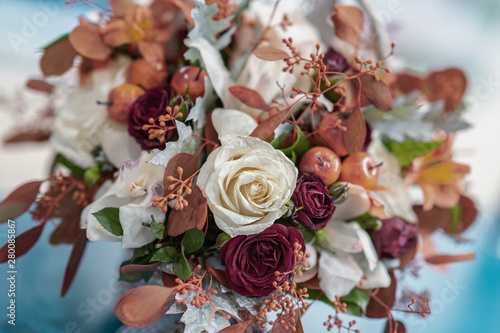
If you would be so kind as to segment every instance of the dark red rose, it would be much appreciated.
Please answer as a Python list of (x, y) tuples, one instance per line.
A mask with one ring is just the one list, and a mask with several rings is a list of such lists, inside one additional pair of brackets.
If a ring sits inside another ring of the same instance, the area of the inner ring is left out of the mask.
[[(135, 101), (132, 106), (129, 114), (128, 123), (129, 133), (138, 140), (142, 149), (147, 150), (156, 149), (154, 148), (165, 149), (165, 143), (173, 139), (177, 135), (176, 130), (168, 131), (165, 136), (165, 142), (161, 142), (155, 139), (151, 140), (149, 138), (148, 130), (143, 130), (143, 126), (149, 124), (149, 119), (151, 118), (156, 119), (161, 116), (166, 114), (166, 109), (169, 105), (176, 94), (171, 87), (165, 86), (158, 86), (148, 90)], [(172, 126), (175, 124), (171, 121), (166, 124), (168, 126)]]
[(383, 221), (381, 229), (376, 232), (374, 236), (374, 244), (380, 258), (399, 258), (404, 252), (412, 240), (416, 239), (417, 233), (416, 227), (399, 218), (393, 217)]
[[(272, 293), (275, 289), (273, 285), (277, 278), (275, 272), (287, 272), (293, 270), (295, 262), (294, 257), (294, 244), (299, 242), (304, 252), (305, 246), (301, 232), (296, 229), (286, 227), (280, 224), (274, 224), (259, 234), (249, 235), (241, 235), (232, 239), (225, 244), (221, 251), (221, 263), (226, 266), (226, 277), (230, 286), (239, 294), (245, 296), (267, 296)], [(283, 278), (280, 282), (284, 282), (289, 279), (289, 275)]]
[(317, 231), (322, 229), (325, 227), (335, 210), (334, 200), (331, 196), (328, 190), (320, 179), (310, 175), (304, 174), (299, 177), (297, 181), (296, 187), (292, 196), (292, 200), (296, 209), (292, 217), (294, 221), (303, 225), (303, 226), (312, 228)]
[(333, 48), (329, 48), (325, 54), (324, 59), (324, 63), (327, 67), (327, 71), (338, 72), (345, 72), (349, 67), (347, 61), (340, 53), (336, 52)]

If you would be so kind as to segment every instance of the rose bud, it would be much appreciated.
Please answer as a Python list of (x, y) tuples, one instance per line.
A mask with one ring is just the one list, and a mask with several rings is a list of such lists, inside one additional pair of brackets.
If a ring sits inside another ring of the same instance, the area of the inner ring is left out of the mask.
[(292, 200), (296, 208), (296, 210), (292, 217), (295, 222), (318, 231), (324, 228), (333, 214), (335, 210), (334, 200), (331, 196), (329, 191), (320, 179), (312, 175), (304, 174), (298, 180), (292, 196)]
[(401, 256), (410, 244), (417, 236), (417, 232), (416, 228), (400, 218), (393, 217), (383, 221), (381, 229), (376, 232), (374, 236), (374, 244), (380, 258), (397, 258)]
[(329, 48), (325, 54), (323, 62), (327, 67), (327, 71), (332, 72), (340, 72), (342, 73), (346, 71), (349, 67), (347, 61), (340, 53), (336, 52), (333, 48)]
[[(160, 86), (149, 89), (134, 102), (130, 110), (128, 122), (129, 133), (141, 144), (141, 148), (145, 150), (157, 149), (165, 149), (165, 143), (176, 137), (177, 132), (176, 130), (172, 130), (165, 132), (165, 142), (161, 142), (154, 139), (150, 139), (148, 130), (144, 129), (144, 125), (150, 125), (150, 119), (156, 120), (161, 116), (167, 114), (166, 109), (170, 104), (175, 95), (173, 89), (167, 86)], [(171, 121), (166, 122), (166, 126), (174, 126), (174, 122)]]
[(221, 250), (221, 263), (227, 267), (225, 273), (229, 285), (238, 293), (243, 296), (269, 296), (276, 288), (272, 285), (276, 281), (280, 285), (289, 279), (291, 273), (285, 275), (280, 278), (276, 277), (276, 272), (291, 272), (294, 268), (295, 263), (294, 250), (295, 243), (301, 244), (301, 251), (305, 251), (305, 246), (302, 234), (296, 229), (287, 227), (276, 223), (258, 234), (237, 236), (227, 242)]

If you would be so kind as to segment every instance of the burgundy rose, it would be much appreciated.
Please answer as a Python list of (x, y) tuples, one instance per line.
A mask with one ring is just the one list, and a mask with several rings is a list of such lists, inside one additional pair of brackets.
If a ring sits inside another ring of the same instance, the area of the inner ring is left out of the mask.
[(340, 53), (336, 52), (333, 48), (329, 48), (326, 53), (324, 59), (324, 63), (327, 67), (327, 71), (338, 72), (344, 73), (349, 67), (347, 61)]
[[(280, 224), (275, 224), (260, 233), (251, 235), (241, 235), (232, 239), (225, 244), (221, 251), (221, 263), (226, 266), (226, 277), (230, 286), (239, 294), (245, 296), (267, 296), (275, 290), (273, 284), (276, 280), (275, 271), (286, 272), (293, 270), (294, 266), (294, 244), (299, 243), (304, 251), (305, 246), (302, 234), (296, 229), (286, 227)], [(284, 282), (290, 276), (286, 276), (280, 281)]]
[(292, 217), (294, 221), (303, 225), (303, 226), (312, 228), (315, 230), (320, 230), (324, 228), (335, 211), (334, 200), (331, 196), (328, 190), (320, 179), (310, 175), (304, 174), (299, 177), (292, 198), (296, 210)]
[[(136, 100), (132, 106), (129, 114), (128, 123), (129, 133), (138, 140), (142, 149), (147, 150), (156, 149), (154, 148), (165, 149), (165, 142), (167, 142), (174, 138), (176, 134), (176, 130), (168, 131), (165, 136), (165, 141), (163, 143), (156, 139), (150, 140), (149, 135), (147, 130), (143, 130), (143, 126), (149, 124), (149, 119), (151, 118), (156, 119), (161, 116), (166, 114), (166, 109), (170, 104), (175, 94), (174, 90), (170, 87), (166, 86), (158, 86), (148, 90)], [(172, 126), (175, 124), (171, 121), (166, 123), (167, 126)]]
[(401, 256), (412, 240), (416, 239), (417, 233), (416, 227), (399, 218), (393, 217), (383, 221), (381, 229), (376, 232), (374, 236), (374, 244), (380, 258), (397, 258)]

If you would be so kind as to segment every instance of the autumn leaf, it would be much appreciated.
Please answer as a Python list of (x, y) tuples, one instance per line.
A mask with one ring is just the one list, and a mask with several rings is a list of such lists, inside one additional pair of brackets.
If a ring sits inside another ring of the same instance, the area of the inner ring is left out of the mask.
[(259, 124), (255, 130), (249, 135), (252, 137), (256, 137), (262, 140), (265, 140), (274, 133), (275, 129), (283, 122), (288, 114), (289, 110), (287, 107), (287, 109), (280, 111), (274, 115), (268, 118)]
[(398, 321), (393, 321), (394, 326), (395, 326), (391, 332), (390, 327), (389, 320), (391, 320), (390, 318), (387, 323), (385, 328), (384, 333), (405, 333), (407, 332), (405, 326), (402, 322)]
[[(23, 255), (27, 252), (32, 248), (39, 238), (43, 230), (45, 224), (43, 223), (30, 229), (15, 237), (15, 257), (16, 259)], [(9, 259), (8, 257), (9, 243), (5, 243), (0, 250), (0, 263), (5, 263)]]
[(39, 188), (42, 182), (43, 181), (34, 181), (22, 185), (9, 194), (5, 200), (0, 203), (0, 223), (6, 223), (9, 219), (13, 219), (21, 215), (28, 210), (31, 205), (35, 200), (39, 191)]
[(51, 46), (46, 50), (41, 58), (40, 63), (40, 67), (42, 72), (44, 76), (59, 75), (64, 73), (73, 66), (73, 61), (77, 54), (77, 52), (72, 45), (68, 38), (58, 42)]
[(426, 96), (429, 102), (444, 101), (445, 105), (445, 112), (449, 112), (453, 111), (462, 104), (463, 97), (467, 87), (467, 79), (463, 71), (457, 68), (451, 68), (441, 71), (437, 71), (430, 74), (426, 79), (421, 90)]
[(49, 94), (53, 92), (54, 86), (51, 84), (43, 80), (36, 79), (32, 79), (27, 82), (26, 86), (29, 88), (40, 92), (49, 93)]
[[(393, 272), (390, 272), (389, 274), (391, 278), (391, 285), (387, 288), (380, 288), (376, 296), (381, 301), (390, 309), (394, 304), (396, 298), (397, 280), (395, 277)], [(386, 308), (373, 298), (371, 298), (367, 307), (366, 316), (370, 318), (388, 318), (388, 312)]]
[(358, 7), (337, 4), (336, 3), (334, 7), (336, 11), (332, 18), (334, 24), (335, 30), (335, 35), (339, 38), (351, 45), (357, 49), (361, 40), (363, 31), (364, 17), (362, 12)]
[(181, 210), (172, 210), (170, 213), (167, 225), (167, 232), (169, 236), (175, 237), (182, 234), (188, 230), (195, 228), (202, 230), (205, 225), (208, 212), (207, 201), (198, 186), (195, 186), (190, 194), (185, 197), (189, 204)]
[(222, 270), (216, 269), (212, 267), (208, 267), (208, 272), (217, 279), (220, 284), (226, 288), (230, 290), (232, 290), (232, 288), (229, 284), (226, 278), (225, 272)]
[(38, 129), (32, 129), (34, 130), (17, 131), (3, 140), (4, 144), (13, 144), (27, 142), (41, 142), (46, 141), (50, 138), (51, 132), (48, 130), (46, 131)]
[(425, 258), (426, 261), (431, 264), (435, 265), (448, 264), (456, 262), (458, 262), (474, 260), (476, 257), (475, 253), (466, 253), (468, 254), (454, 255), (436, 255), (429, 257)]
[(246, 332), (246, 330), (253, 321), (254, 320), (247, 320), (249, 321), (245, 321), (237, 323), (226, 328), (218, 332), (221, 333), (242, 333)]
[(165, 170), (163, 182), (164, 189), (163, 193), (164, 197), (173, 191), (168, 189), (169, 186), (175, 183), (175, 180), (168, 180), (168, 177), (171, 176), (177, 179), (179, 175), (177, 171), (180, 166), (183, 169), (182, 180), (186, 179), (193, 175), (198, 169), (198, 157), (194, 155), (187, 153), (179, 153), (170, 159)]
[(270, 110), (270, 106), (266, 103), (260, 94), (254, 90), (241, 86), (235, 85), (229, 88), (230, 93), (247, 106), (261, 110), (268, 111)]
[(125, 324), (134, 327), (144, 327), (151, 324), (161, 317), (165, 313), (174, 297), (177, 292), (177, 288), (172, 288), (155, 285), (145, 285), (133, 289), (126, 293), (118, 302), (115, 309), (115, 313), (120, 321)]
[(77, 238), (75, 242), (65, 271), (64, 278), (61, 291), (61, 297), (64, 297), (67, 292), (73, 281), (84, 252), (87, 243), (86, 230), (80, 230), (80, 233)]
[(80, 218), (83, 207), (77, 204), (73, 204), (67, 213), (62, 217), (61, 222), (57, 228), (53, 232), (50, 237), (49, 242), (54, 245), (63, 244), (73, 244), (77, 239), (80, 234), (81, 230), (80, 225)]
[(275, 61), (282, 60), (290, 58), (289, 54), (286, 52), (280, 49), (275, 48), (270, 46), (263, 46), (258, 48), (253, 51), (253, 54), (260, 59), (268, 61)]
[(363, 146), (365, 142), (366, 136), (366, 126), (365, 122), (364, 117), (360, 108), (359, 107), (354, 109), (354, 110), (345, 122), (345, 126), (347, 130), (342, 133), (342, 141), (349, 154), (354, 154), (360, 151)]
[[(382, 111), (388, 111), (392, 110), (393, 98), (391, 92), (389, 88), (383, 81), (376, 78), (375, 75), (367, 74), (363, 74), (359, 78), (361, 85), (361, 91), (369, 102), (375, 106), (378, 109)], [(353, 82), (356, 84), (359, 82), (355, 81)]]
[(111, 47), (105, 44), (99, 33), (97, 26), (92, 24), (78, 25), (69, 35), (69, 41), (73, 47), (81, 56), (94, 60), (102, 61), (107, 59), (111, 55), (112, 51)]
[(120, 274), (124, 275), (136, 273), (148, 272), (153, 271), (160, 266), (161, 262), (155, 262), (157, 263), (152, 263), (143, 265), (137, 264), (130, 264), (120, 267)]

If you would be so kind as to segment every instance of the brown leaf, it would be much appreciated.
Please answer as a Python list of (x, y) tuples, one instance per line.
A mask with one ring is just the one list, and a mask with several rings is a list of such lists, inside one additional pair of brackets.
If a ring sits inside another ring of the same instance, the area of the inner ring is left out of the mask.
[(163, 193), (164, 197), (173, 191), (167, 188), (176, 181), (170, 181), (166, 179), (171, 176), (177, 179), (179, 175), (177, 170), (180, 166), (183, 170), (182, 180), (186, 179), (193, 175), (198, 169), (198, 157), (194, 155), (187, 153), (179, 153), (170, 159), (165, 170), (163, 181), (164, 188)]
[[(392, 332), (390, 330), (390, 326), (389, 321), (388, 321), (384, 331), (384, 333), (401, 333), (406, 333), (406, 329), (403, 323), (399, 321), (394, 321), (393, 324), (394, 325), (393, 330)], [(391, 320), (390, 318), (389, 320)]]
[(218, 332), (221, 333), (244, 333), (249, 326), (253, 321), (254, 320), (247, 320), (249, 321), (240, 322), (230, 326)]
[(174, 281), (178, 278), (174, 275), (163, 272), (162, 275), (162, 281), (165, 287), (170, 287), (172, 288), (177, 286), (178, 284)]
[(366, 126), (363, 114), (359, 107), (353, 110), (351, 114), (347, 119), (345, 123), (347, 130), (342, 133), (342, 141), (346, 149), (350, 154), (354, 154), (360, 151), (363, 146), (365, 142), (366, 136)]
[(334, 24), (335, 30), (335, 35), (339, 38), (351, 45), (357, 49), (361, 40), (363, 31), (364, 17), (362, 12), (358, 7), (337, 4), (336, 3), (334, 7), (336, 11), (332, 18)]
[(61, 297), (64, 297), (71, 285), (73, 281), (75, 276), (82, 257), (87, 243), (86, 230), (80, 230), (80, 234), (75, 242), (66, 268), (63, 282), (61, 292)]
[(26, 86), (31, 89), (46, 93), (52, 93), (54, 86), (51, 84), (43, 80), (36, 79), (32, 79), (27, 82)]
[(69, 40), (74, 49), (82, 56), (94, 60), (98, 60), (102, 61), (106, 59), (111, 55), (112, 51), (111, 47), (105, 44), (99, 33), (96, 25), (90, 24), (85, 25), (80, 25), (75, 28), (69, 35)]
[(430, 257), (425, 258), (426, 261), (431, 264), (435, 265), (448, 264), (456, 262), (458, 262), (474, 260), (476, 257), (475, 253), (466, 253), (468, 254), (454, 255), (437, 255)]
[(189, 205), (181, 210), (172, 210), (170, 213), (167, 225), (167, 232), (169, 236), (175, 237), (182, 234), (186, 231), (196, 227), (197, 229), (202, 230), (207, 219), (208, 210), (207, 205), (207, 201), (198, 186), (194, 186), (191, 194), (184, 197), (188, 201)]
[(275, 48), (270, 46), (263, 46), (258, 48), (253, 51), (253, 54), (260, 59), (268, 61), (275, 61), (282, 60), (290, 58), (289, 54), (286, 52), (280, 49)]
[(63, 244), (72, 244), (76, 242), (81, 231), (80, 224), (80, 217), (83, 207), (77, 204), (73, 204), (68, 211), (64, 216), (61, 221), (59, 225), (50, 236), (49, 242), (54, 245)]
[(73, 66), (74, 59), (77, 54), (76, 50), (73, 47), (68, 39), (59, 42), (53, 45), (45, 51), (40, 61), (40, 67), (42, 72), (44, 76), (59, 75), (64, 73)]
[[(369, 74), (365, 74), (360, 76), (361, 90), (364, 95), (368, 101), (372, 104), (378, 109), (382, 111), (388, 111), (392, 110), (393, 98), (390, 90), (388, 86), (381, 80), (376, 78), (375, 75)], [(353, 81), (357, 84), (359, 82)]]
[[(477, 208), (473, 200), (468, 197), (462, 195), (459, 201), (460, 209), (460, 219), (457, 228), (457, 233), (461, 233), (468, 229), (476, 219), (478, 214)], [(449, 232), (446, 228), (445, 230)]]
[(267, 104), (259, 93), (254, 90), (241, 86), (235, 85), (229, 88), (230, 93), (234, 96), (244, 104), (250, 107), (265, 111), (269, 111), (271, 107)]
[(135, 327), (144, 327), (150, 325), (158, 319), (165, 313), (174, 297), (177, 292), (177, 288), (172, 288), (155, 285), (145, 285), (133, 289), (126, 293), (118, 302), (115, 309), (115, 313), (121, 322), (127, 325)]
[(16, 132), (10, 136), (8, 136), (3, 140), (4, 144), (11, 144), (27, 142), (43, 142), (49, 139), (51, 134), (50, 131), (45, 131), (38, 129), (32, 129), (34, 130), (20, 131)]
[(396, 82), (399, 90), (404, 94), (407, 94), (411, 92), (416, 90), (420, 90), (424, 82), (424, 80), (419, 76), (415, 75), (411, 73), (398, 73), (397, 76)]
[(212, 267), (208, 267), (208, 272), (218, 280), (221, 285), (228, 289), (232, 290), (232, 288), (229, 284), (226, 278), (225, 272), (222, 270), (216, 269)]
[(110, 0), (109, 5), (111, 8), (114, 15), (114, 16), (119, 17), (123, 17), (130, 6), (133, 4), (132, 0)]
[[(391, 285), (387, 288), (381, 288), (376, 296), (390, 309), (394, 304), (396, 297), (397, 281), (395, 277), (393, 272), (389, 272), (391, 279)], [(373, 298), (371, 298), (367, 307), (366, 316), (370, 318), (384, 318), (388, 317), (388, 310)]]
[(418, 247), (418, 237), (417, 237), (409, 244), (407, 248), (400, 257), (400, 266), (397, 268), (401, 269), (412, 263), (416, 255)]
[(28, 210), (31, 205), (35, 200), (39, 191), (39, 188), (42, 182), (40, 181), (34, 181), (22, 185), (9, 194), (5, 200), (0, 203), (0, 223), (6, 223), (9, 219), (13, 219), (21, 215)]
[(287, 109), (280, 111), (272, 116), (268, 118), (259, 124), (255, 130), (249, 135), (252, 137), (256, 137), (262, 140), (265, 140), (274, 133), (275, 129), (283, 122), (288, 114), (289, 110), (287, 107)]
[(161, 262), (155, 262), (157, 263), (152, 263), (143, 265), (135, 264), (130, 264), (120, 267), (119, 272), (120, 270), (120, 274), (124, 274), (122, 275), (137, 273), (148, 272), (156, 270), (156, 268), (160, 266)]
[[(27, 230), (15, 238), (15, 257), (16, 259), (23, 255), (30, 250), (39, 238), (43, 230), (44, 223)], [(9, 244), (7, 241), (0, 249), (0, 263), (4, 263), (8, 261), (8, 256)]]
[(319, 284), (319, 279), (317, 275), (315, 275), (315, 276), (308, 280), (300, 283), (301, 286), (310, 289), (317, 290), (321, 290), (321, 288)]
[(442, 71), (437, 71), (430, 74), (425, 81), (422, 88), (422, 91), (430, 102), (435, 102), (441, 100), (445, 102), (445, 111), (449, 112), (454, 110), (462, 104), (462, 100), (467, 87), (467, 79), (463, 71), (457, 68), (450, 68)]
[[(206, 121), (204, 129), (205, 138), (208, 140), (217, 144), (220, 146), (221, 144), (219, 138), (218, 140), (218, 135), (213, 125), (212, 120), (212, 115), (213, 111), (211, 111), (207, 114), (206, 119)], [(216, 147), (214, 145), (210, 144), (206, 146), (206, 151), (207, 155), (211, 153)]]

